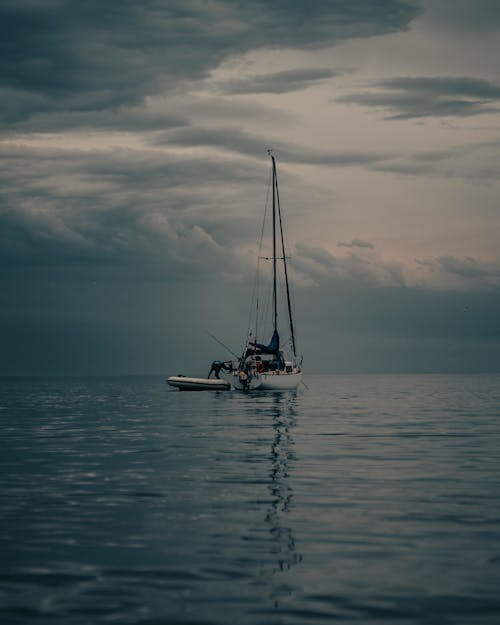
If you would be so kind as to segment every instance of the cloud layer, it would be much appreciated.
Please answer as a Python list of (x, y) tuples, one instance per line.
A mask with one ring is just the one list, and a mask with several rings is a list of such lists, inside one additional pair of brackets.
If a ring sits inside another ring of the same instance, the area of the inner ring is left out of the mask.
[(247, 0), (155, 0), (133, 1), (5, 0), (0, 5), (0, 243), (0, 330), (4, 349), (3, 372), (128, 372), (149, 372), (191, 366), (197, 357), (205, 364), (215, 353), (199, 336), (206, 326), (239, 349), (253, 277), (269, 172), (266, 150), (273, 147), (278, 158), (280, 193), (290, 232), (290, 270), (297, 288), (298, 328), (310, 364), (327, 371), (334, 351), (338, 367), (403, 370), (440, 363), (441, 370), (460, 370), (445, 342), (451, 337), (463, 356), (476, 358), (474, 370), (494, 368), (495, 358), (485, 345), (499, 342), (498, 170), (500, 81), (492, 59), (498, 58), (498, 6), (491, 2), (404, 0)]
[(498, 110), (496, 105), (500, 100), (500, 85), (487, 80), (468, 77), (399, 77), (377, 82), (373, 91), (355, 93), (339, 97), (337, 101), (372, 107), (386, 109), (390, 112), (390, 119), (406, 119), (424, 117), (469, 116)]
[(303, 89), (338, 75), (338, 72), (325, 68), (306, 68), (302, 69), (285, 70), (278, 72), (266, 74), (262, 74), (246, 78), (231, 79), (218, 83), (218, 87), (222, 92), (233, 95), (242, 94), (271, 93), (285, 93)]
[[(405, 28), (416, 13), (416, 7), (404, 0), (384, 0), (375, 4), (367, 1), (352, 3), (342, 1), (313, 3), (252, 0), (247, 2), (215, 1), (201, 4), (192, 0), (149, 0), (139, 3), (111, 0), (105, 3), (92, 0), (80, 4), (67, 0), (44, 0), (34, 3), (29, 0), (3, 2), (0, 7), (0, 104), (0, 113), (4, 124), (19, 124), (39, 113), (76, 111), (81, 114), (136, 106), (148, 96), (176, 89), (178, 84), (202, 78), (228, 56), (268, 46), (317, 47), (352, 37), (368, 37)], [(289, 75), (287, 80), (304, 83), (305, 75)]]

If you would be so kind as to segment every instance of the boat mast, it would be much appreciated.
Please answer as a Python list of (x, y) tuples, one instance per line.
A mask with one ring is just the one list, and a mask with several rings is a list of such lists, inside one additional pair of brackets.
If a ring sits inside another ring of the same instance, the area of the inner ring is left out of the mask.
[(287, 303), (291, 336), (293, 353), (295, 358), (297, 356), (296, 349), (295, 337), (291, 303), (287, 268), (285, 248), (282, 220), (281, 210), (280, 206), (278, 184), (275, 165), (273, 156), (275, 186), (276, 188), (276, 195), (280, 229), (282, 253), (284, 268), (284, 273), (286, 288)]
[(273, 214), (272, 218), (273, 220), (273, 323), (274, 331), (277, 331), (277, 286), (276, 263), (277, 260), (276, 255), (276, 170), (275, 159), (271, 152), (269, 151), (272, 161), (272, 202)]

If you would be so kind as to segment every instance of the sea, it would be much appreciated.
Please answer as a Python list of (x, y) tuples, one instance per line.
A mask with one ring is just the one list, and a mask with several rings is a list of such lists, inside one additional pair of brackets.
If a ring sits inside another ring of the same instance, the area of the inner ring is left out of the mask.
[(167, 386), (163, 377), (53, 378), (5, 378), (0, 381), (0, 624), (88, 625), (103, 624), (179, 625), (418, 624), (500, 624), (500, 375), (328, 375), (306, 376), (300, 389), (294, 393), (180, 392)]

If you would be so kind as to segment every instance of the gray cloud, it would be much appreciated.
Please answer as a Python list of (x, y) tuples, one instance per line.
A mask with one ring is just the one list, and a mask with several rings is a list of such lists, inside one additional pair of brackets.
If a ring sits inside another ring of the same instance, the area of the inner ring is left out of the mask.
[[(448, 255), (425, 259), (415, 259), (415, 266), (405, 268), (398, 262), (389, 261), (372, 251), (373, 247), (362, 246), (370, 252), (365, 254), (361, 251), (352, 251), (345, 255), (334, 255), (322, 247), (301, 243), (297, 243), (293, 258), (293, 266), (299, 274), (312, 284), (326, 288), (334, 284), (346, 284), (366, 285), (372, 288), (390, 287), (395, 288), (403, 287), (446, 292), (459, 291), (465, 292), (476, 291), (489, 292), (500, 288), (500, 264), (493, 262), (481, 260), (469, 256), (457, 257)], [(360, 246), (346, 246), (357, 250)]]
[(416, 5), (405, 0), (385, 0), (375, 3), (364, 0), (352, 3), (342, 1), (313, 3), (258, 0), (243, 2), (223, 1), (203, 4), (182, 0), (151, 0), (139, 3), (110, 0), (104, 3), (93, 0), (78, 4), (69, 0), (31, 2), (27, 0), (2, 2), (0, 6), (0, 87), (11, 95), (0, 100), (0, 113), (4, 125), (22, 121), (35, 113), (74, 111), (82, 113), (137, 105), (148, 95), (173, 91), (179, 83), (202, 78), (228, 56), (267, 46), (317, 47), (352, 37), (369, 37), (406, 28), (417, 12)]
[(498, 109), (491, 105), (500, 101), (500, 86), (487, 80), (467, 77), (400, 77), (378, 82), (374, 88), (384, 91), (356, 93), (342, 96), (336, 99), (341, 102), (386, 109), (392, 112), (390, 119), (404, 119), (434, 116), (440, 117), (447, 116), (470, 116)]
[[(54, 279), (70, 272), (110, 272), (116, 275), (182, 275), (184, 280), (216, 270), (227, 275), (241, 272), (241, 250), (254, 247), (258, 227), (255, 218), (254, 189), (267, 178), (264, 164), (219, 155), (210, 159), (187, 156), (181, 158), (156, 151), (131, 152), (116, 150), (102, 153), (57, 151), (43, 152), (33, 149), (3, 146), (0, 155), (2, 162), (0, 182), (4, 191), (0, 205), (0, 255), (4, 275), (34, 272)], [(300, 274), (316, 283), (335, 278), (379, 285), (409, 285), (398, 263), (388, 263), (372, 252), (374, 245), (361, 239), (340, 242), (339, 246), (351, 250), (347, 256), (335, 256), (322, 248), (298, 243), (292, 263)], [(418, 263), (430, 272), (452, 275), (480, 286), (498, 282), (499, 269), (471, 258), (457, 259), (444, 256)], [(229, 178), (235, 183), (229, 186), (223, 184)], [(354, 250), (367, 251), (371, 254), (360, 255)]]
[(167, 128), (188, 125), (186, 117), (166, 111), (153, 111), (144, 106), (135, 106), (93, 111), (59, 111), (56, 116), (51, 112), (32, 113), (27, 119), (21, 118), (17, 121), (11, 121), (8, 130), (12, 133), (47, 132), (62, 132), (68, 130), (91, 130), (96, 131), (105, 130), (130, 132), (163, 130)]
[(340, 73), (324, 68), (306, 68), (302, 69), (285, 70), (278, 72), (250, 77), (242, 79), (233, 79), (217, 83), (216, 87), (224, 93), (231, 94), (270, 93), (283, 93), (300, 90), (316, 84), (320, 82), (338, 75)]
[(414, 176), (419, 176), (447, 178), (460, 178), (472, 180), (484, 180), (497, 179), (500, 174), (500, 166), (496, 157), (499, 144), (499, 140), (470, 143), (461, 143), (445, 149), (418, 152), (408, 155), (402, 154), (394, 158), (388, 157), (386, 161), (375, 162), (367, 166), (372, 170)]
[(295, 250), (293, 264), (294, 268), (303, 276), (314, 284), (323, 286), (337, 282), (369, 285), (377, 287), (387, 286), (396, 287), (406, 286), (406, 281), (401, 264), (385, 261), (379, 257), (351, 252), (346, 256), (336, 256), (321, 247), (302, 243), (298, 243)]
[[(0, 148), (0, 184), (4, 190), (0, 202), (0, 258), (4, 277), (37, 275), (40, 280), (61, 280), (70, 274), (77, 280), (86, 276), (126, 277), (131, 280), (154, 276), (183, 281), (195, 280), (216, 272), (225, 280), (244, 279), (254, 268), (248, 264), (247, 250), (253, 250), (257, 239), (260, 218), (255, 212), (255, 188), (262, 192), (268, 176), (264, 145), (243, 134), (228, 132), (224, 139), (236, 141), (235, 149), (243, 154), (259, 156), (254, 162), (221, 152), (209, 158), (145, 150), (141, 151), (113, 150), (98, 152), (23, 148), (4, 145)], [(204, 145), (196, 135), (193, 145)], [(250, 142), (242, 147), (239, 141)]]
[(174, 95), (168, 98), (160, 97), (149, 99), (137, 105), (126, 105), (109, 109), (84, 111), (72, 110), (33, 112), (26, 116), (22, 111), (22, 106), (17, 108), (17, 99), (6, 95), (6, 101), (11, 103), (15, 116), (10, 118), (2, 134), (13, 136), (29, 133), (35, 133), (73, 131), (96, 131), (151, 132), (190, 125), (190, 117), (200, 117), (210, 122), (227, 122), (231, 120), (235, 123), (249, 119), (271, 121), (280, 126), (294, 120), (295, 116), (290, 112), (241, 99), (236, 102), (230, 98), (205, 96), (202, 98), (182, 93)]
[(430, 259), (417, 259), (416, 262), (419, 266), (432, 273), (445, 277), (445, 279), (454, 279), (454, 285), (465, 288), (488, 289), (500, 286), (500, 265), (497, 263), (482, 261), (470, 256), (461, 257), (448, 256), (440, 256)]
[[(298, 289), (297, 307), (302, 317), (301, 338), (305, 336), (306, 358), (310, 354), (318, 365), (318, 354), (325, 370), (338, 366), (339, 370), (366, 371), (449, 371), (498, 370), (500, 363), (500, 280), (493, 284), (487, 275), (496, 271), (485, 263), (467, 259), (437, 258), (428, 262), (437, 271), (443, 271), (444, 282), (436, 289), (413, 283), (404, 276), (402, 268), (397, 264), (388, 263), (376, 256), (368, 258), (355, 254), (336, 256), (317, 246), (299, 245), (293, 254), (293, 266), (302, 275), (307, 276), (315, 287)], [(470, 289), (469, 279), (469, 273), (474, 273), (475, 288)], [(322, 347), (327, 336), (327, 348)]]
[(478, 278), (488, 276), (500, 277), (500, 269), (498, 268), (493, 269), (489, 267), (482, 266), (476, 259), (471, 257), (457, 258), (448, 256), (437, 257), (436, 262), (447, 271), (466, 278)]
[[(51, 153), (3, 147), (0, 183), (4, 191), (0, 208), (0, 261), (2, 265), (2, 288), (0, 292), (0, 331), (4, 353), (2, 373), (137, 373), (190, 371), (203, 373), (205, 365), (219, 352), (202, 334), (206, 325), (233, 347), (239, 348), (243, 329), (234, 319), (247, 319), (252, 280), (245, 275), (234, 281), (224, 275), (242, 271), (237, 249), (254, 244), (259, 226), (240, 203), (242, 197), (255, 197), (255, 181), (261, 183), (266, 171), (250, 161), (218, 156), (210, 160), (190, 157), (178, 161), (159, 153), (112, 151), (103, 154), (55, 151)], [(495, 278), (495, 270), (476, 260), (444, 257), (421, 262), (479, 286), (476, 290), (453, 293), (410, 287), (398, 263), (386, 263), (369, 249), (364, 257), (357, 248), (345, 256), (334, 255), (318, 246), (299, 244), (292, 252), (292, 270), (317, 287), (296, 287), (298, 330), (309, 370), (452, 370), (456, 367), (497, 368), (500, 325), (498, 289), (485, 294), (480, 287)], [(229, 176), (237, 182), (235, 190), (222, 183)], [(331, 361), (331, 346), (335, 346), (336, 362)]]
[(343, 241), (338, 242), (338, 247), (357, 248), (361, 248), (374, 249), (375, 247), (373, 244), (367, 241), (359, 239), (354, 239), (348, 242), (341, 242)]
[(229, 123), (242, 125), (250, 118), (257, 121), (272, 122), (274, 127), (278, 128), (290, 123), (297, 123), (297, 116), (288, 110), (281, 108), (268, 106), (250, 99), (226, 97), (221, 96), (211, 97), (204, 94), (203, 97), (183, 94), (178, 97), (169, 98), (167, 103), (162, 103), (175, 111), (182, 110), (185, 115), (202, 119), (211, 124), (224, 124)]
[(261, 159), (267, 149), (272, 148), (279, 156), (280, 161), (294, 163), (341, 166), (351, 166), (372, 164), (386, 159), (387, 155), (373, 152), (351, 151), (326, 152), (307, 148), (256, 134), (243, 131), (237, 128), (227, 126), (206, 128), (192, 126), (194, 127), (174, 129), (156, 136), (150, 141), (154, 144), (169, 146), (183, 146), (188, 147), (201, 146), (225, 149)]
[(424, 18), (426, 26), (431, 26), (437, 28), (441, 31), (448, 31), (459, 32), (461, 36), (465, 34), (482, 34), (500, 29), (500, 6), (497, 0), (476, 0), (472, 2), (468, 0), (432, 0), (424, 0)]
[[(70, 272), (127, 275), (148, 274), (193, 279), (210, 271), (231, 274), (240, 270), (238, 251), (247, 238), (246, 221), (249, 217), (234, 210), (240, 201), (240, 194), (249, 197), (248, 189), (258, 180), (265, 179), (264, 168), (250, 163), (242, 164), (229, 159), (172, 158), (162, 153), (115, 151), (101, 153), (58, 151), (48, 153), (37, 150), (3, 147), (0, 154), (2, 164), (0, 177), (3, 193), (0, 205), (0, 258), (4, 276), (35, 273), (50, 279), (58, 279)], [(223, 184), (229, 175), (236, 185), (228, 190)]]
[[(34, 280), (23, 283), (24, 295), (8, 285), (0, 293), (1, 304), (9, 302), (9, 310), (14, 312), (16, 303), (23, 303), (22, 313), (6, 317), (6, 307), (0, 308), (0, 331), (3, 355), (0, 366), (1, 374), (41, 375), (154, 373), (159, 374), (185, 372), (206, 375), (207, 365), (216, 356), (227, 355), (203, 333), (206, 326), (236, 351), (242, 345), (242, 328), (233, 320), (246, 319), (251, 288), (222, 285), (217, 280), (178, 285), (145, 279), (133, 282), (107, 281), (86, 282), (72, 278), (54, 293), (52, 285)], [(319, 288), (299, 288), (295, 289), (299, 348), (305, 354), (305, 374), (332, 372), (373, 372), (498, 371), (500, 366), (500, 292), (438, 293), (420, 289), (384, 287), (335, 282)]]
[[(435, 3), (400, 0), (238, 1), (150, 0), (138, 1), (3, 0), (0, 4), (0, 128), (3, 133), (115, 130), (148, 132), (155, 149), (76, 150), (0, 147), (0, 261), (2, 268), (0, 315), (3, 373), (138, 373), (200, 370), (214, 357), (214, 345), (200, 336), (206, 326), (238, 350), (251, 292), (255, 242), (258, 238), (260, 213), (255, 204), (264, 196), (268, 170), (264, 163), (265, 149), (273, 146), (282, 162), (333, 167), (362, 166), (372, 170), (441, 175), (475, 174), (474, 160), (491, 163), (489, 175), (495, 175), (496, 149), (475, 160), (472, 148), (440, 149), (433, 152), (388, 155), (364, 149), (349, 151), (305, 148), (291, 142), (290, 113), (264, 106), (243, 97), (196, 97), (197, 89), (219, 64), (252, 50), (284, 48), (311, 49), (352, 38), (371, 37), (407, 29), (421, 6), (427, 6), (427, 24), (485, 31), (498, 15), (497, 3), (454, 1)], [(300, 243), (291, 252), (291, 270), (300, 283), (296, 288), (299, 336), (306, 352), (307, 370), (360, 370), (499, 369), (500, 333), (499, 266), (473, 257), (438, 256), (415, 262), (420, 282), (398, 263), (387, 262), (367, 240), (340, 241), (337, 255), (317, 246)], [(378, 82), (368, 95), (380, 99), (358, 103), (379, 107), (400, 118), (450, 114), (469, 115), (492, 109), (499, 100), (498, 85), (481, 79), (413, 77)], [(335, 75), (332, 70), (315, 68), (276, 73), (223, 83), (228, 94), (281, 93), (304, 88)], [(306, 201), (299, 183), (300, 167), (284, 167), (279, 174), (298, 211), (325, 211), (331, 202), (318, 190), (329, 171), (316, 172)], [(442, 21), (432, 6), (448, 6)], [(261, 121), (262, 135), (240, 130), (258, 128)], [(343, 199), (339, 193), (335, 209), (341, 212)], [(277, 138), (265, 134), (265, 128), (276, 131)], [(465, 153), (470, 159), (454, 168)], [(346, 175), (342, 194), (350, 183)]]

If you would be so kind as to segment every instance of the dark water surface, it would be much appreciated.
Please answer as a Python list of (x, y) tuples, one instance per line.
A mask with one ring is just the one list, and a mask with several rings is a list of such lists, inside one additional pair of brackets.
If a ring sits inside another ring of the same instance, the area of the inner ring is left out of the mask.
[(306, 377), (309, 388), (295, 394), (183, 393), (168, 389), (161, 378), (51, 379), (4, 380), (0, 382), (0, 620), (1, 624), (61, 623), (65, 625), (113, 623), (204, 624), (442, 623), (500, 624), (500, 375), (358, 376)]

